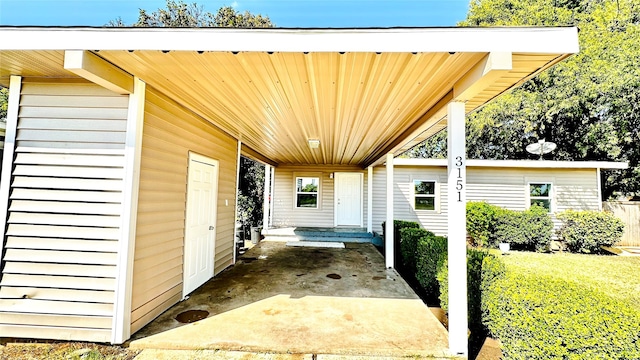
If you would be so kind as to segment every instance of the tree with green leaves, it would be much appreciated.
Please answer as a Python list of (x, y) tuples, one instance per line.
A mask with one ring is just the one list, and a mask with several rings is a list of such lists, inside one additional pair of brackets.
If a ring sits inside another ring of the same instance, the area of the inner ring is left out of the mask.
[[(165, 9), (161, 9), (151, 12), (143, 9), (139, 9), (138, 21), (129, 26), (138, 27), (218, 27), (241, 28), (263, 28), (274, 27), (274, 25), (268, 17), (260, 15), (254, 15), (247, 11), (243, 13), (236, 11), (233, 7), (227, 6), (222, 7), (214, 14), (204, 10), (204, 6), (193, 3), (188, 4), (183, 1), (167, 0)], [(109, 22), (107, 26), (122, 27), (127, 26), (120, 17)]]
[[(556, 160), (602, 160), (629, 161), (630, 169), (603, 172), (603, 194), (605, 199), (615, 194), (640, 194), (640, 92), (640, 0), (477, 0), (471, 2), (467, 19), (459, 25), (468, 26), (577, 26), (579, 30), (580, 53), (558, 64), (468, 116), (467, 121), (468, 157), (480, 159), (524, 159), (534, 157), (525, 151), (526, 145), (544, 139), (558, 143), (558, 149), (545, 157)], [(446, 157), (446, 133), (442, 132), (411, 151), (409, 157)]]
[(0, 121), (5, 121), (6, 119), (8, 108), (8, 97), (9, 95), (8, 88), (0, 87)]

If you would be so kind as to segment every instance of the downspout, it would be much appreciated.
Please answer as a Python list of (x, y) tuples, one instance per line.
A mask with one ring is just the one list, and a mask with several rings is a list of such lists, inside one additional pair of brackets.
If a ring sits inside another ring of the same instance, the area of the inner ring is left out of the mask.
[(599, 211), (603, 211), (603, 203), (604, 199), (602, 197), (602, 185), (601, 168), (598, 167), (596, 170), (597, 182), (598, 202), (598, 207)]

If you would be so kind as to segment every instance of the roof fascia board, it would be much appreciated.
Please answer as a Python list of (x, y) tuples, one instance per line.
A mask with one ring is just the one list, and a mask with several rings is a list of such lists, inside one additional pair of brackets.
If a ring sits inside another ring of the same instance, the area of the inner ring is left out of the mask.
[[(546, 160), (542, 161), (536, 160), (485, 160), (471, 159), (467, 161), (467, 167), (483, 167), (514, 168), (563, 169), (594, 169), (598, 168), (605, 169), (628, 169), (628, 162), (587, 161), (560, 161)], [(447, 159), (429, 159), (407, 158), (396, 158), (393, 165), (400, 166), (420, 166), (447, 167)]]
[(211, 28), (89, 28), (33, 27), (0, 27), (0, 50), (155, 50), (200, 51), (315, 52), (505, 52), (573, 54), (579, 52), (579, 47), (576, 27), (442, 28), (335, 29), (233, 29)]

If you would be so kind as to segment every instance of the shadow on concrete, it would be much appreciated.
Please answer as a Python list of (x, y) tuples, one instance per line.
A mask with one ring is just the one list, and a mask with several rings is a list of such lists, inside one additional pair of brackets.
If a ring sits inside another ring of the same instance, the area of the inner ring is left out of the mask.
[[(424, 356), (447, 357), (448, 338), (446, 330), (401, 277), (393, 270), (385, 269), (383, 256), (370, 244), (347, 243), (345, 249), (336, 249), (301, 247), (287, 247), (281, 242), (263, 241), (242, 256), (236, 265), (226, 270), (192, 293), (190, 297), (171, 308), (132, 337), (131, 348), (182, 349), (217, 349), (239, 351), (285, 353), (398, 356)], [(189, 310), (204, 310), (210, 314), (206, 319), (183, 325), (175, 319), (178, 315)]]

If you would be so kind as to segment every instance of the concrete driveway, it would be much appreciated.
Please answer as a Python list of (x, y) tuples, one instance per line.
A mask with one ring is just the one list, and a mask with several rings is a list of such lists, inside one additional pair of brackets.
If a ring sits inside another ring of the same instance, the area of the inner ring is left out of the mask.
[[(198, 289), (186, 300), (179, 303), (134, 335), (129, 347), (147, 349), (214, 349), (260, 353), (389, 356), (448, 357), (448, 336), (446, 330), (406, 283), (394, 270), (385, 270), (383, 256), (370, 244), (347, 244), (345, 249), (301, 247), (288, 247), (282, 242), (263, 241), (239, 258), (238, 263)], [(175, 319), (190, 320), (188, 315), (206, 315), (205, 310), (209, 317), (185, 325)]]

